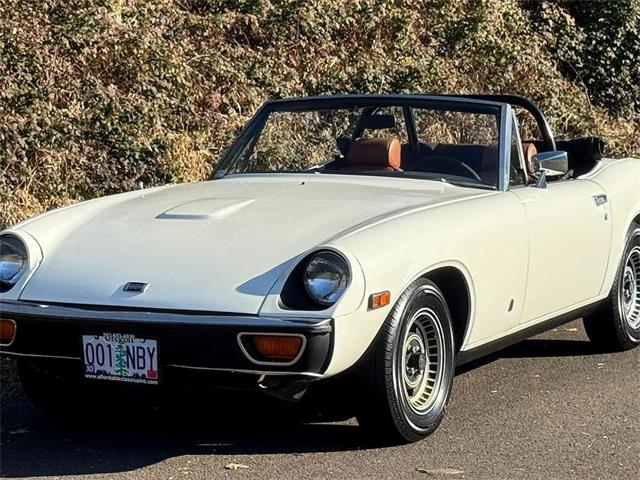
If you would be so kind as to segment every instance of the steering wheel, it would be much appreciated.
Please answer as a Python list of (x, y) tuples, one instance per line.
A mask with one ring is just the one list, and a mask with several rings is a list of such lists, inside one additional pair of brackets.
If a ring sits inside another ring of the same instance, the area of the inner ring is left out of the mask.
[(455, 175), (474, 179), (483, 183), (482, 179), (477, 172), (464, 162), (454, 157), (446, 156), (440, 156), (431, 156), (420, 159), (412, 163), (405, 171), (413, 171), (429, 173), (437, 173)]

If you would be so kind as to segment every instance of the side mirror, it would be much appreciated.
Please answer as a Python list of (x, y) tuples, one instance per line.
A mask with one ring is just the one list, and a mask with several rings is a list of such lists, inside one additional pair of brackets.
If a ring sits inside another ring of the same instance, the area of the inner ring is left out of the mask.
[(534, 171), (539, 174), (535, 187), (543, 189), (547, 188), (547, 177), (551, 176), (555, 177), (565, 175), (569, 172), (568, 155), (566, 151), (553, 151), (549, 152), (543, 152), (538, 154), (533, 157), (533, 163)]
[(568, 154), (564, 151), (553, 151), (549, 152), (543, 152), (538, 154), (533, 157), (533, 162), (535, 171), (546, 170), (546, 175), (551, 176), (565, 175), (569, 170)]

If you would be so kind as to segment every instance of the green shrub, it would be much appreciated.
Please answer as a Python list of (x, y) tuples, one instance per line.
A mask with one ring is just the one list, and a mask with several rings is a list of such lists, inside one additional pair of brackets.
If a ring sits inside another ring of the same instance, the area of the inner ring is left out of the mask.
[(547, 49), (558, 63), (561, 72), (573, 81), (587, 89), (592, 101), (614, 112), (624, 112), (635, 111), (636, 119), (640, 112), (640, 0), (615, 0), (584, 2), (557, 0), (553, 2), (535, 2), (525, 3), (525, 7), (532, 12), (534, 28), (548, 37)]
[[(593, 16), (568, 2), (539, 5), (501, 0), (319, 0), (306, 2), (281, 0), (4, 0), (0, 7), (0, 225), (6, 225), (53, 207), (132, 188), (139, 180), (148, 185), (203, 179), (210, 173), (222, 149), (229, 144), (252, 113), (266, 99), (286, 96), (354, 92), (508, 92), (526, 95), (541, 104), (558, 136), (603, 135), (613, 155), (640, 154), (639, 121), (632, 113), (639, 96), (637, 53), (637, 0), (606, 1), (592, 5)], [(585, 61), (594, 56), (609, 60), (595, 63)], [(636, 11), (635, 20), (624, 15)]]

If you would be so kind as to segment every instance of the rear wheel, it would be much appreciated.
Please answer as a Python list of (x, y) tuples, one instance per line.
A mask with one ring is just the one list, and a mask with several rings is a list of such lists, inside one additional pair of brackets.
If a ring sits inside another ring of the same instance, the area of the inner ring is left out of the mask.
[(364, 399), (356, 415), (360, 425), (384, 442), (412, 442), (420, 440), (435, 431), (444, 416), (451, 390), (454, 373), (454, 344), (451, 317), (442, 293), (434, 283), (425, 279), (419, 279), (404, 292), (391, 312), (375, 342), (363, 360), (361, 371), (363, 381)]
[(610, 296), (594, 313), (584, 318), (584, 326), (590, 340), (605, 350), (612, 351), (629, 350), (640, 345), (640, 225), (633, 224), (629, 234), (626, 247), (622, 259)]

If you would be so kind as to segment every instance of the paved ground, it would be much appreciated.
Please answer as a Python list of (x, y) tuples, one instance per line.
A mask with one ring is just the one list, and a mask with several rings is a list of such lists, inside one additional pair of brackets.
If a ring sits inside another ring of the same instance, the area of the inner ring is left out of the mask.
[[(66, 478), (76, 475), (89, 475), (93, 478), (178, 479), (205, 478), (338, 478), (547, 479), (638, 479), (640, 470), (640, 349), (625, 354), (597, 355), (586, 341), (579, 322), (515, 346), (490, 359), (458, 373), (447, 417), (437, 433), (419, 444), (389, 448), (370, 448), (360, 435), (355, 421), (282, 429), (275, 434), (261, 426), (217, 429), (215, 424), (201, 421), (201, 413), (179, 412), (169, 425), (110, 425), (84, 429), (64, 427), (48, 422), (31, 408), (16, 385), (11, 362), (3, 361), (0, 474), (4, 477), (33, 477)], [(224, 469), (231, 464), (247, 466), (236, 470)], [(100, 412), (90, 421), (100, 424)]]

